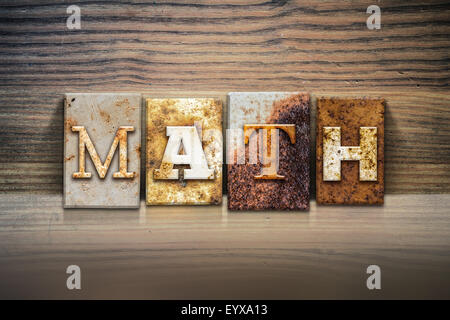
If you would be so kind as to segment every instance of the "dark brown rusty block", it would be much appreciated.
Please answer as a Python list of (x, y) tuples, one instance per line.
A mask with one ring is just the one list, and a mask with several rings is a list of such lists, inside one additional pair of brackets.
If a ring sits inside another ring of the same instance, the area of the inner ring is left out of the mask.
[(385, 103), (383, 99), (354, 99), (320, 98), (317, 104), (317, 123), (316, 182), (316, 199), (318, 204), (382, 204), (384, 200), (384, 115)]
[[(248, 142), (248, 129), (255, 130), (259, 127), (266, 128), (268, 138), (274, 133), (270, 131), (278, 128), (279, 148), (278, 167), (276, 171), (268, 170), (266, 175), (262, 172), (263, 166), (259, 157), (253, 165), (249, 158), (249, 144), (245, 143), (245, 161), (232, 163), (228, 160), (228, 209), (236, 210), (309, 210), (309, 194), (310, 178), (309, 174), (310, 138), (310, 100), (308, 94), (275, 92), (229, 93), (229, 119), (230, 129), (236, 130), (245, 128), (245, 142)], [(259, 146), (262, 135), (255, 134), (255, 138)], [(235, 152), (229, 140), (227, 152)], [(276, 126), (262, 126), (265, 124), (272, 124)], [(269, 146), (270, 137), (267, 144)]]

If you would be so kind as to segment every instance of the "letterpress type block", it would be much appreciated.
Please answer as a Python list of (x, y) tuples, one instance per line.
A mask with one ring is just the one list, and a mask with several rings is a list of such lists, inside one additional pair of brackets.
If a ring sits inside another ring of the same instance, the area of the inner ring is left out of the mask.
[(317, 138), (316, 183), (317, 203), (322, 204), (382, 204), (384, 197), (384, 116), (385, 102), (381, 99), (352, 99), (322, 98), (318, 100), (317, 113)]
[(146, 157), (146, 201), (148, 205), (186, 205), (219, 204), (222, 200), (222, 166), (223, 162), (222, 137), (222, 103), (220, 99), (206, 98), (182, 98), (164, 99), (148, 98), (146, 102), (146, 119), (147, 123), (146, 134)]
[(296, 210), (309, 210), (310, 180), (309, 170), (310, 144), (310, 102), (309, 95), (298, 93), (268, 92), (237, 92), (229, 94), (229, 129), (227, 133), (228, 202), (228, 208), (232, 210), (265, 210), (269, 209)]
[(140, 184), (141, 112), (141, 94), (65, 94), (64, 105), (65, 112), (64, 135), (64, 206), (68, 208), (139, 208)]

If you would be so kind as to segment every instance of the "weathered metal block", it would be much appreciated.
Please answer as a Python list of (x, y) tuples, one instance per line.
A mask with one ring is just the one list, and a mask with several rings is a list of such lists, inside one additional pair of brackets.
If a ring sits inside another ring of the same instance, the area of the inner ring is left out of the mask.
[(309, 210), (310, 180), (309, 170), (310, 144), (310, 100), (308, 94), (279, 92), (237, 92), (229, 94), (229, 129), (227, 134), (228, 200), (228, 208), (232, 210), (265, 210), (269, 209), (296, 210)]
[(320, 98), (317, 104), (317, 120), (316, 196), (318, 204), (382, 204), (384, 199), (384, 116), (385, 102), (381, 99), (352, 99)]
[(138, 208), (140, 200), (140, 160), (141, 138), (141, 94), (86, 94), (70, 93), (65, 95), (64, 104), (65, 112), (64, 135), (64, 207), (69, 208)]
[(147, 141), (146, 146), (146, 204), (151, 205), (187, 205), (220, 204), (222, 200), (222, 166), (223, 162), (222, 137), (222, 101), (214, 98), (164, 98), (160, 99), (150, 98), (146, 100), (147, 121), (146, 136)]

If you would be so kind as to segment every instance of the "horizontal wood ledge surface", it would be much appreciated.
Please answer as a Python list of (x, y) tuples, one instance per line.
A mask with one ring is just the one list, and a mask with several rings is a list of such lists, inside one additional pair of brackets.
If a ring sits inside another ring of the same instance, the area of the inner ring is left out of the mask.
[[(448, 214), (450, 195), (387, 195), (385, 206), (319, 206), (313, 201), (309, 212), (284, 213), (276, 212), (240, 213), (228, 212), (225, 206), (191, 207), (145, 207), (143, 201), (139, 210), (101, 210), (61, 209), (62, 195), (47, 195), (11, 194), (0, 196), (0, 298), (88, 298), (219, 299), (380, 298), (450, 298), (450, 218)], [(82, 290), (77, 292), (67, 290), (65, 269), (72, 264), (80, 265), (82, 272)], [(382, 291), (366, 289), (366, 267), (372, 264), (380, 265), (382, 273)]]

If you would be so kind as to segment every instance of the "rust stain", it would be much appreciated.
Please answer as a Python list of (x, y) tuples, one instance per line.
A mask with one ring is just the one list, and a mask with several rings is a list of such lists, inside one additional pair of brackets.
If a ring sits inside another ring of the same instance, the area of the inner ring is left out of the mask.
[(122, 108), (126, 118), (129, 119), (136, 109), (136, 107), (131, 104), (128, 98), (118, 100), (115, 104), (115, 106), (119, 108)]
[(135, 149), (136, 154), (140, 157), (141, 153), (141, 145), (139, 144)]
[(66, 118), (64, 122), (64, 139), (65, 143), (68, 143), (69, 140), (69, 136), (72, 132), (72, 127), (77, 125), (77, 121), (71, 118)]
[(164, 163), (164, 162), (160, 164), (159, 171), (157, 171), (153, 170), (153, 179), (158, 179), (163, 180), (168, 179), (172, 170), (174, 166), (174, 164), (172, 163)]
[(109, 114), (106, 112), (102, 110), (100, 110), (99, 113), (105, 123), (108, 124), (111, 122), (111, 118), (110, 114)]
[(75, 155), (70, 155), (72, 156), (66, 157), (65, 156), (64, 161), (66, 161), (66, 162), (71, 160), (75, 158)]
[(130, 103), (128, 99), (129, 98), (123, 98), (125, 99), (121, 99), (115, 102), (115, 106), (119, 107), (128, 106), (130, 105)]
[(71, 132), (73, 126), (77, 126), (77, 121), (71, 118), (67, 118), (65, 121), (64, 125), (66, 133), (67, 132)]

